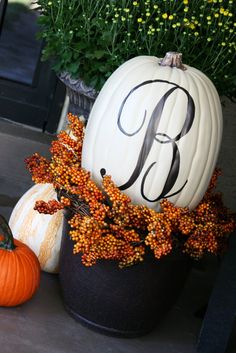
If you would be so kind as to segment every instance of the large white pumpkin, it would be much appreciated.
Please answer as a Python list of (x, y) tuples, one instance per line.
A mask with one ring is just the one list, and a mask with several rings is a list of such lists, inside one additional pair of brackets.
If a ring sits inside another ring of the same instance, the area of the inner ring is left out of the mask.
[(33, 209), (36, 201), (39, 200), (47, 201), (51, 199), (56, 199), (56, 194), (51, 184), (38, 184), (31, 187), (20, 199), (14, 208), (10, 217), (9, 224), (12, 230), (14, 237), (26, 244), (31, 248), (38, 257), (42, 270), (52, 273), (57, 273), (59, 265), (59, 254), (62, 234), (63, 212), (59, 211), (53, 215), (49, 215), (41, 214)]
[(85, 134), (82, 155), (82, 166), (91, 172), (92, 177), (99, 185), (104, 174), (111, 175), (117, 186), (132, 198), (133, 203), (144, 204), (158, 211), (160, 199), (167, 198), (177, 206), (193, 209), (201, 200), (207, 188), (217, 160), (222, 134), (222, 110), (218, 94), (212, 82), (200, 71), (187, 65), (183, 67), (180, 53), (168, 53), (164, 59), (148, 56), (136, 57), (124, 63), (112, 74), (103, 87), (91, 111)]

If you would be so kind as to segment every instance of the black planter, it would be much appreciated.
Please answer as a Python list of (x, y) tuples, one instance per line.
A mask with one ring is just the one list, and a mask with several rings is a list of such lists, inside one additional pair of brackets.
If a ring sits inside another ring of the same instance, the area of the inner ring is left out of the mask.
[(67, 222), (64, 222), (64, 234), (62, 238), (62, 242), (60, 258), (60, 269), (59, 276), (65, 308), (75, 319), (92, 329), (108, 335), (123, 337), (135, 337), (143, 335), (151, 331), (175, 302), (183, 287), (191, 265), (188, 257), (180, 253), (176, 252), (169, 255), (158, 261), (150, 253), (146, 258), (144, 262), (134, 266), (122, 269), (119, 269), (117, 262), (101, 260), (95, 265), (89, 268), (84, 266), (79, 255), (73, 255), (72, 251), (73, 247), (73, 241), (71, 241), (68, 234), (69, 230)]

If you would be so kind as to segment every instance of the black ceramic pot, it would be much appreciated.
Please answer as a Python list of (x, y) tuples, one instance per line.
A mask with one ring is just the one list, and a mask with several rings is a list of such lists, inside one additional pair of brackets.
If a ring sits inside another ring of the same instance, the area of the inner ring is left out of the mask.
[(160, 260), (156, 260), (151, 253), (146, 257), (144, 262), (124, 269), (119, 269), (117, 262), (113, 261), (102, 260), (92, 267), (85, 267), (81, 262), (81, 256), (72, 254), (73, 244), (68, 234), (69, 230), (67, 222), (64, 222), (64, 234), (62, 238), (62, 242), (60, 258), (60, 269), (59, 276), (65, 308), (74, 318), (90, 328), (108, 335), (123, 337), (135, 337), (143, 335), (151, 331), (158, 323), (163, 316), (171, 307), (175, 302), (183, 287), (190, 268), (190, 263), (189, 258), (181, 253), (177, 252), (167, 256)]

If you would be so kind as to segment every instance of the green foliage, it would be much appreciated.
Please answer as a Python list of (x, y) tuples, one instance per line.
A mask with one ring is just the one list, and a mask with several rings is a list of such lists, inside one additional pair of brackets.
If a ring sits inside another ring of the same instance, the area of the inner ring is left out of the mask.
[(39, 21), (41, 28), (39, 36), (45, 40), (45, 47), (43, 53), (43, 60), (51, 59), (56, 72), (68, 71), (75, 77), (80, 77), (88, 84), (99, 90), (113, 71), (126, 60), (138, 55), (151, 55), (159, 57), (163, 57), (167, 51), (177, 51), (183, 53), (183, 62), (204, 72), (214, 83), (220, 94), (235, 96), (236, 71), (235, 64), (235, 6), (232, 0), (165, 0), (161, 1), (153, 0), (98, 0), (38, 0), (37, 2), (41, 9), (41, 15)]

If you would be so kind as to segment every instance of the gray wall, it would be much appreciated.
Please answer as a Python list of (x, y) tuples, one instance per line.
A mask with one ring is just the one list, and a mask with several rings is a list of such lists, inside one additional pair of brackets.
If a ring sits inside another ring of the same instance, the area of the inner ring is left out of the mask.
[(236, 103), (231, 102), (229, 99), (225, 98), (221, 101), (226, 104), (223, 108), (224, 127), (223, 136), (218, 162), (218, 166), (222, 169), (223, 175), (219, 178), (218, 189), (223, 192), (225, 204), (229, 207), (234, 211), (236, 211), (236, 113), (235, 115), (236, 107)]

